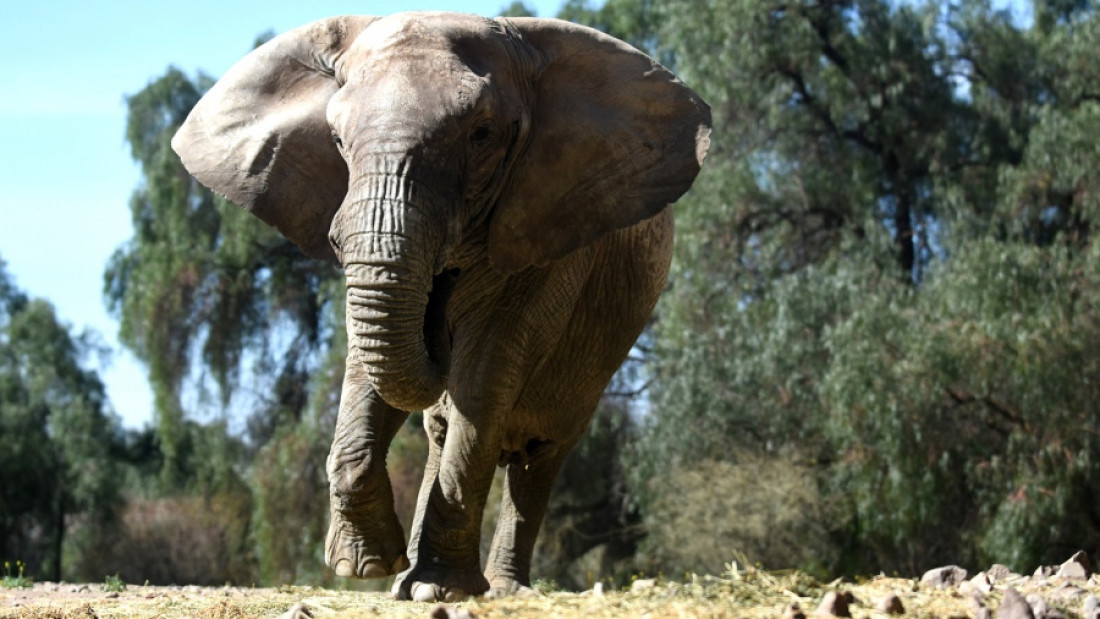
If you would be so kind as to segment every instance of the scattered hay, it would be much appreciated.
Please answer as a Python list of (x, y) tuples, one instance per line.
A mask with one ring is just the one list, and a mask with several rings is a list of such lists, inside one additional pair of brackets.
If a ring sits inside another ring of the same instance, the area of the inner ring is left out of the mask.
[(828, 591), (850, 594), (848, 608), (852, 617), (883, 617), (877, 605), (895, 595), (908, 616), (975, 616), (979, 604), (995, 611), (1009, 585), (1024, 595), (1041, 594), (1050, 606), (1068, 616), (1078, 615), (1086, 595), (1100, 596), (1100, 577), (1070, 582), (1059, 577), (1037, 578), (1021, 577), (998, 585), (988, 593), (978, 593), (963, 586), (939, 589), (923, 586), (915, 579), (878, 577), (854, 583), (836, 581), (823, 584), (797, 571), (777, 572), (739, 568), (735, 563), (724, 576), (691, 576), (688, 582), (661, 582), (627, 591), (604, 591), (600, 588), (583, 593), (551, 592), (537, 597), (494, 600), (472, 599), (458, 604), (440, 605), (393, 601), (387, 594), (300, 587), (272, 589), (173, 587), (133, 587), (113, 598), (103, 592), (86, 590), (76, 594), (47, 589), (0, 591), (0, 619), (254, 619), (279, 617), (300, 603), (316, 618), (464, 616), (463, 610), (480, 619), (575, 616), (596, 619), (627, 616), (670, 617), (735, 617), (758, 618), (797, 615), (813, 616)]

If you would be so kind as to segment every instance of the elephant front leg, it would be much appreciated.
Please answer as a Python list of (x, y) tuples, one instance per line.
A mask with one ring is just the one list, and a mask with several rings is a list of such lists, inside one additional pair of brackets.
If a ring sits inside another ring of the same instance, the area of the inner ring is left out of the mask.
[(441, 414), (426, 415), (425, 422), (430, 441), (430, 451), (410, 541), (411, 567), (396, 579), (392, 592), (397, 599), (421, 601), (455, 601), (484, 592), (490, 587), (480, 569), (480, 526), (499, 451), (492, 448), (499, 444), (493, 427), (478, 427), (452, 410), (448, 420)]
[(408, 415), (388, 405), (367, 382), (362, 366), (349, 356), (343, 387), (334, 438), (327, 465), (330, 488), (330, 524), (326, 539), (326, 562), (340, 577), (377, 578), (394, 574), (407, 568), (404, 533), (395, 512), (393, 493), (385, 463), (389, 445)]

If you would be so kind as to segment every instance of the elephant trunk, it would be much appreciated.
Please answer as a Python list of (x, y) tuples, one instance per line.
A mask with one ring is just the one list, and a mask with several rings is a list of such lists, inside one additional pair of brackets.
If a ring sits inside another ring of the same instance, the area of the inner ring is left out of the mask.
[(345, 205), (338, 218), (344, 232), (341, 250), (346, 276), (348, 329), (350, 338), (349, 362), (364, 362), (368, 379), (381, 397), (393, 407), (408, 411), (423, 410), (435, 402), (443, 392), (449, 363), (449, 341), (444, 315), (446, 298), (450, 291), (450, 277), (445, 274), (437, 274), (442, 250), (442, 231), (427, 218), (411, 197), (408, 185), (400, 177), (386, 175), (368, 180), (359, 194), (363, 196)]

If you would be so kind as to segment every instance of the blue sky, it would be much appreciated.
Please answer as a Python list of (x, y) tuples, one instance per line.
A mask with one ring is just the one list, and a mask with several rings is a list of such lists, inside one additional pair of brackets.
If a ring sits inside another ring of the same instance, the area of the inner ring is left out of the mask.
[[(316, 19), (341, 14), (388, 14), (404, 10), (433, 9), (495, 15), (511, 0), (284, 1), (190, 0), (184, 2), (124, 0), (9, 2), (0, 13), (0, 205), (0, 255), (18, 286), (32, 295), (52, 301), (61, 319), (77, 330), (93, 329), (114, 352), (108, 366), (98, 368), (106, 383), (112, 406), (127, 427), (140, 427), (151, 420), (151, 395), (142, 366), (117, 343), (117, 323), (108, 316), (102, 296), (102, 273), (110, 253), (132, 235), (127, 201), (140, 176), (124, 145), (124, 96), (138, 91), (172, 64), (192, 75), (197, 69), (218, 77), (248, 50), (256, 35), (268, 30), (281, 32)], [(526, 0), (540, 16), (554, 16), (562, 0)]]

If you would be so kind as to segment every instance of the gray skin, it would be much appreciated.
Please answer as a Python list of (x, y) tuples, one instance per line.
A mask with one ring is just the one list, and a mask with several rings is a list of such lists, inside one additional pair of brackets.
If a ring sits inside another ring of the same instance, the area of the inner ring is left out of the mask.
[[(558, 468), (586, 429), (601, 394), (647, 321), (667, 276), (673, 236), (672, 204), (692, 185), (709, 144), (710, 109), (662, 66), (621, 41), (580, 26), (549, 19), (495, 19), (447, 13), (405, 13), (383, 18), (341, 17), (318, 21), (277, 37), (240, 61), (199, 102), (172, 143), (193, 176), (274, 226), (310, 255), (340, 261), (346, 274), (349, 350), (335, 436), (328, 462), (331, 522), (326, 544), (326, 562), (341, 576), (372, 578), (399, 573), (393, 591), (399, 599), (456, 600), (471, 594), (511, 594), (529, 591), (532, 551)], [(410, 411), (423, 410), (430, 451), (408, 545), (395, 512), (385, 460), (390, 441)], [(495, 466), (508, 467), (498, 526), (483, 575), (479, 555), (480, 522)]]

